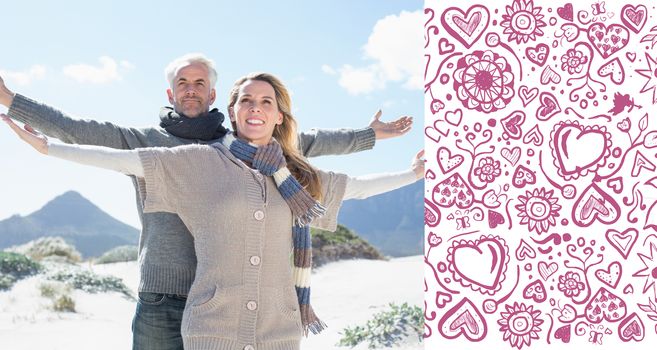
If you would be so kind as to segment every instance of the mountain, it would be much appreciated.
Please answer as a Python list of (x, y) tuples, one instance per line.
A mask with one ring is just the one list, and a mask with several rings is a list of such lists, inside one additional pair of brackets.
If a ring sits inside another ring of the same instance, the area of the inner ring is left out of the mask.
[(338, 218), (339, 223), (346, 226), (360, 236), (379, 249), (383, 254), (395, 257), (415, 255), (419, 255), (423, 253), (424, 231), (424, 181), (420, 181), (397, 190), (361, 200), (349, 200), (344, 202), (340, 211)]
[(15, 215), (0, 222), (0, 249), (15, 245), (19, 245), (44, 236), (61, 236), (67, 241), (75, 245), (84, 257), (90, 257), (99, 256), (108, 250), (117, 246), (138, 244), (139, 230), (113, 218), (75, 191), (69, 191), (53, 199), (36, 212), (24, 217)]

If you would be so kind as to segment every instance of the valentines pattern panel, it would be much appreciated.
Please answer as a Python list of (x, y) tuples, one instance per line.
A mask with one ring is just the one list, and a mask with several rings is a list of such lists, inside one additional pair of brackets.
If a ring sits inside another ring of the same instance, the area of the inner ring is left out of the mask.
[(634, 348), (652, 348), (657, 340), (657, 107), (657, 10), (653, 1), (570, 2), (535, 0), (507, 0), (482, 3), (462, 0), (442, 1), (425, 1), (425, 134), (427, 157), (425, 196), (425, 343), (427, 349), (583, 348), (600, 349), (630, 345)]

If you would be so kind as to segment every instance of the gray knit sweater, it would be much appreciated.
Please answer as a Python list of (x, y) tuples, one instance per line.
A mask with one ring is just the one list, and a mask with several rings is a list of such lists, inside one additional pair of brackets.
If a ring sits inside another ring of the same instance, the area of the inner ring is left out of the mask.
[[(263, 176), (237, 159), (223, 146), (191, 145), (173, 148), (151, 148), (138, 151), (144, 170), (145, 186), (143, 190), (144, 212), (168, 211), (177, 213), (193, 234), (198, 261), (196, 276), (189, 294), (181, 327), (185, 350), (207, 350), (242, 349), (249, 345), (261, 350), (298, 350), (302, 333), (301, 318), (294, 286), (290, 257), (292, 253), (292, 216), (288, 205), (282, 197), (272, 177)], [(319, 171), (323, 193), (323, 204), (326, 208), (325, 225), (319, 225), (316, 220), (311, 225), (335, 231), (338, 211), (344, 196), (347, 175)]]
[[(143, 213), (142, 200), (137, 192), (136, 196), (137, 206), (142, 226), (139, 245), (140, 282), (138, 291), (173, 294), (187, 295), (193, 282), (196, 268), (196, 258), (192, 237), (180, 218), (176, 214), (160, 212)], [(29, 124), (46, 135), (57, 138), (67, 143), (97, 145), (120, 149), (132, 149), (148, 147), (170, 147), (203, 142), (175, 137), (159, 127), (139, 128), (121, 127), (108, 122), (101, 122), (85, 119), (77, 119), (51, 107), (17, 94), (8, 112), (10, 117), (24, 123)], [(374, 146), (374, 131), (370, 128), (356, 130), (337, 130), (333, 131), (317, 130), (307, 134), (300, 134), (299, 144), (302, 151), (307, 157), (332, 154), (343, 154), (370, 149)], [(131, 177), (136, 189), (138, 185), (136, 177)], [(222, 217), (227, 214), (217, 213)]]

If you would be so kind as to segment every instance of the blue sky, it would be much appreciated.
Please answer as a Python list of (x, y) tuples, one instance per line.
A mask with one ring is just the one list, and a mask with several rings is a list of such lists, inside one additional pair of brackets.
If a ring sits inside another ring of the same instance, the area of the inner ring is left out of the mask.
[[(171, 60), (188, 52), (202, 52), (215, 61), (219, 74), (216, 107), (223, 111), (229, 89), (237, 78), (251, 71), (267, 71), (281, 77), (293, 93), (293, 108), (301, 129), (320, 128), (364, 127), (378, 107), (384, 110), (383, 119), (390, 120), (401, 115), (412, 115), (416, 119), (413, 131), (401, 138), (379, 142), (373, 151), (348, 156), (313, 158), (312, 163), (321, 168), (356, 175), (407, 169), (415, 152), (423, 147), (422, 96), (422, 1), (361, 0), (357, 1), (197, 1), (184, 6), (178, 1), (119, 1), (22, 1), (3, 4), (4, 49), (0, 65), (0, 73), (12, 90), (81, 117), (107, 121), (126, 126), (156, 125), (159, 107), (168, 104), (163, 69)], [(115, 217), (139, 228), (131, 182), (123, 175), (41, 156), (23, 144), (4, 125), (0, 130), (0, 199), (0, 220), (15, 214), (26, 215), (38, 209), (50, 199), (68, 190), (76, 190)]]

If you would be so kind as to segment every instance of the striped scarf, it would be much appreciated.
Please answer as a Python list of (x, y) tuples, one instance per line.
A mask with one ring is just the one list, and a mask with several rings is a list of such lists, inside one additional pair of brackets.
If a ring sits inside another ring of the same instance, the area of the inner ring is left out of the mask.
[(305, 336), (310, 331), (314, 334), (321, 332), (326, 326), (315, 314), (310, 304), (310, 280), (312, 261), (312, 249), (309, 223), (315, 218), (322, 216), (326, 209), (310, 195), (290, 172), (287, 167), (285, 157), (279, 143), (274, 139), (266, 146), (256, 146), (239, 139), (235, 138), (234, 134), (229, 132), (222, 140), (222, 144), (237, 158), (243, 161), (251, 163), (251, 167), (260, 171), (263, 175), (272, 176), (281, 195), (288, 205), (292, 213), (294, 220), (292, 231), (294, 247), (294, 258), (293, 275)]

